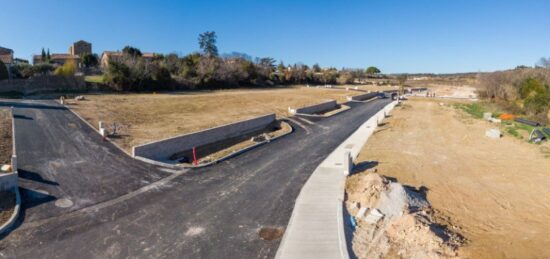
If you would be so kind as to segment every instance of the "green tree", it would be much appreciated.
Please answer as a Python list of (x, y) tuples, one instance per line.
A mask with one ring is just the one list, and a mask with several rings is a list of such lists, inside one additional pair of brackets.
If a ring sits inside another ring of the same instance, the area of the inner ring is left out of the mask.
[(49, 63), (50, 63), (51, 57), (49, 48), (48, 48), (46, 56), (46, 62)]
[(317, 63), (315, 63), (312, 67), (313, 71), (316, 73), (321, 72), (321, 68), (319, 64)]
[(97, 55), (88, 53), (85, 54), (81, 56), (81, 61), (84, 66), (89, 68), (90, 67), (94, 67), (98, 65), (98, 59)]
[(547, 92), (548, 88), (547, 86), (543, 84), (540, 80), (533, 78), (528, 78), (524, 80), (523, 81), (520, 86), (520, 95), (522, 99), (523, 99), (540, 94), (543, 95)]
[(366, 72), (368, 75), (372, 75), (381, 73), (381, 72), (377, 67), (371, 66), (366, 69)]
[(41, 55), (41, 61), (44, 62), (46, 61), (47, 55), (46, 57), (46, 53), (44, 49), (45, 48), (42, 48)]
[(0, 80), (8, 79), (9, 77), (9, 73), (7, 69), (7, 67), (0, 59)]
[(210, 57), (214, 57), (218, 56), (218, 50), (216, 45), (217, 37), (215, 32), (213, 31), (208, 31), (199, 35), (198, 42), (199, 40), (199, 45), (201, 49), (206, 55)]
[(132, 57), (141, 57), (142, 55), (142, 54), (141, 50), (135, 47), (129, 46), (125, 46), (122, 51), (123, 53)]
[(105, 81), (110, 85), (116, 90), (121, 91), (126, 90), (131, 84), (131, 73), (130, 69), (126, 64), (118, 62), (114, 62), (110, 61), (105, 78)]

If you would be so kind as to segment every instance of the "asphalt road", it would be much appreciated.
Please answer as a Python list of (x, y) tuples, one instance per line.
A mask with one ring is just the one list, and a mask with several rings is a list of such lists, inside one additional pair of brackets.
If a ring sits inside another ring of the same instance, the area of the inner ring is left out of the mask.
[(63, 108), (23, 102), (11, 103), (0, 101), (0, 106), (16, 106), (16, 136), (24, 204), (23, 214), (17, 228), (0, 240), (0, 257), (37, 258), (273, 258), (281, 240), (266, 241), (259, 238), (258, 232), (261, 227), (286, 227), (297, 196), (302, 186), (320, 162), (358, 127), (391, 100), (382, 99), (366, 103), (350, 103), (352, 109), (326, 119), (292, 118), (294, 133), (211, 167), (179, 172), (134, 160), (106, 142), (69, 111)]

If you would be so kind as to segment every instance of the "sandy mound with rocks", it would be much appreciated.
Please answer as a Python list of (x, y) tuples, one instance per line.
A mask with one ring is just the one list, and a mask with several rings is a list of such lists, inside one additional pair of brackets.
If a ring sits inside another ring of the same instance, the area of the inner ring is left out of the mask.
[(357, 223), (352, 242), (353, 251), (358, 258), (380, 258), (391, 257), (414, 258), (455, 258), (458, 246), (463, 242), (459, 236), (447, 230), (435, 222), (432, 210), (422, 191), (406, 187), (396, 182), (391, 182), (386, 178), (374, 173), (352, 175), (347, 181), (347, 199), (346, 204), (348, 211)]

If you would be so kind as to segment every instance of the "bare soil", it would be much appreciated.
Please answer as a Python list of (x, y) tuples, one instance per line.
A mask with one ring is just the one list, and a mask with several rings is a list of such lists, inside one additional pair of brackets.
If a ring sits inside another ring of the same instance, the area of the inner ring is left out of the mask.
[(12, 127), (11, 114), (10, 109), (0, 108), (0, 165), (7, 164), (11, 163), (11, 158), (13, 150), (12, 149)]
[(203, 92), (190, 92), (154, 94), (102, 94), (85, 96), (87, 100), (78, 102), (72, 101), (70, 107), (97, 128), (100, 120), (109, 126), (115, 122), (119, 124), (120, 136), (113, 140), (129, 152), (133, 146), (156, 140), (196, 131), (262, 115), (275, 112), (278, 117), (288, 116), (288, 107), (300, 107), (316, 104), (328, 99), (334, 99), (341, 102), (346, 101), (346, 96), (359, 94), (359, 92), (334, 89), (294, 87), (290, 88), (272, 89), (227, 90)]
[(471, 116), (448, 105), (440, 106), (441, 100), (413, 99), (393, 111), (393, 116), (386, 120), (388, 129), (374, 133), (359, 156), (358, 161), (371, 161), (379, 174), (393, 178), (404, 184), (427, 190), (427, 199), (442, 224), (462, 235), (468, 242), (458, 250), (458, 256), (467, 258), (550, 258), (550, 188), (550, 159), (546, 157), (544, 151), (548, 149), (548, 143), (541, 145), (530, 144), (507, 135), (498, 140), (490, 139), (484, 136), (486, 130), (495, 126)]

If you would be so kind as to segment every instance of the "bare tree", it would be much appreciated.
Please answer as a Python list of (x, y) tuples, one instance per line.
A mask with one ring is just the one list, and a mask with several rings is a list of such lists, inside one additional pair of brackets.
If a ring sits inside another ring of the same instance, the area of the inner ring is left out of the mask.
[(537, 62), (537, 66), (539, 67), (546, 68), (550, 68), (550, 58), (547, 58), (543, 57)]

